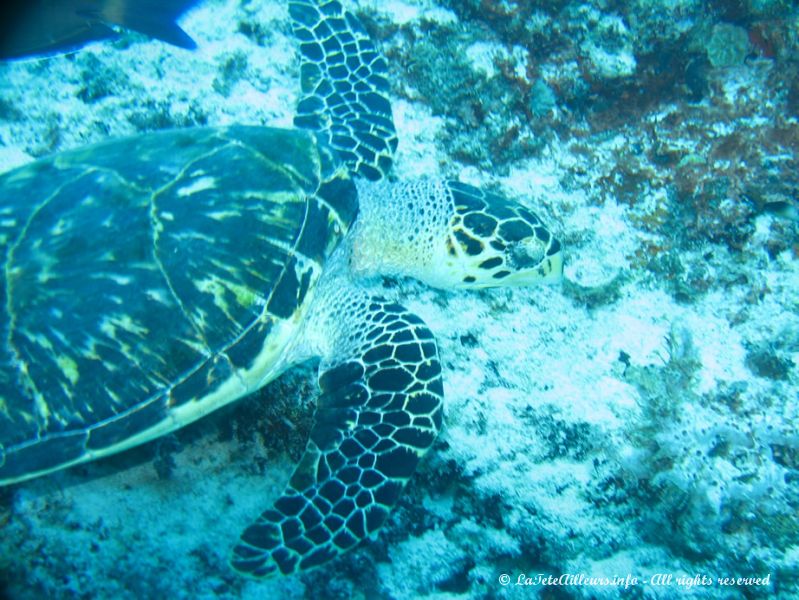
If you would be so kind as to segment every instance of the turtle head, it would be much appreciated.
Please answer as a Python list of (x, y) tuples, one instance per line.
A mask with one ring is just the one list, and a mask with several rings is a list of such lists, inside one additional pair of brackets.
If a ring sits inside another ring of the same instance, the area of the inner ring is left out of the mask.
[(408, 275), (437, 288), (476, 288), (531, 285), (539, 282), (557, 280), (562, 273), (563, 263), (561, 245), (536, 215), (516, 202), (462, 183), (431, 180), (419, 180), (394, 184), (358, 181), (360, 210), (355, 231), (351, 237), (350, 268), (360, 275)]
[(536, 215), (518, 203), (501, 196), (485, 192), (472, 186), (455, 182), (448, 182), (453, 208), (446, 246), (447, 258), (442, 261), (442, 267), (451, 272), (450, 278), (452, 287), (480, 288), (502, 286), (523, 286), (545, 281), (555, 281), (562, 275), (563, 261), (561, 244), (550, 232)]

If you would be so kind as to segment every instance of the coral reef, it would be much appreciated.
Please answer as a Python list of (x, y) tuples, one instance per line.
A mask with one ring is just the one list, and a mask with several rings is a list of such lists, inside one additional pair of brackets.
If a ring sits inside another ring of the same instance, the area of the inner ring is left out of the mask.
[(726, 23), (720, 23), (713, 27), (706, 49), (708, 59), (713, 67), (729, 67), (743, 64), (744, 60), (750, 49), (749, 39), (746, 30), (740, 27)]

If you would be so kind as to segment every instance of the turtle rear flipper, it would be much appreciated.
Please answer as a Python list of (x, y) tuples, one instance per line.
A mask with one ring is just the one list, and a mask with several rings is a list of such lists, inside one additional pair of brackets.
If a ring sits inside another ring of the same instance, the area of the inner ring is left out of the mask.
[(243, 532), (231, 559), (232, 566), (239, 572), (257, 577), (267, 576), (278, 571), (287, 574), (321, 565), (358, 544), (382, 526), (421, 457), (431, 446), (442, 423), (441, 405), (443, 393), (440, 364), (434, 338), (423, 322), (400, 305), (372, 297), (360, 303), (358, 320), (339, 314), (339, 322), (351, 322), (352, 327), (341, 330), (339, 342), (351, 347), (350, 352), (339, 354), (335, 363), (322, 362), (319, 379), (321, 393), (310, 438), (303, 457), (282, 496)]

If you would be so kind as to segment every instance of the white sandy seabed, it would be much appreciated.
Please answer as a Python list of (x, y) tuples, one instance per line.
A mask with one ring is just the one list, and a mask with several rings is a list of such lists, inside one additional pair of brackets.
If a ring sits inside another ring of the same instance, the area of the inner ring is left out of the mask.
[[(796, 588), (799, 548), (787, 529), (796, 528), (796, 471), (774, 457), (775, 448), (798, 451), (796, 373), (781, 383), (754, 376), (746, 365), (745, 341), (797, 334), (797, 262), (789, 255), (766, 261), (756, 237), (745, 254), (771, 293), (748, 307), (747, 288), (731, 286), (682, 305), (654, 282), (631, 278), (614, 301), (587, 310), (557, 286), (472, 293), (432, 291), (412, 281), (401, 281), (388, 290), (429, 323), (439, 341), (446, 379), (445, 429), (417, 475), (391, 522), (376, 541), (333, 566), (299, 577), (256, 582), (231, 575), (224, 561), (240, 530), (278, 496), (293, 464), (285, 453), (271, 456), (265, 476), (248, 469), (247, 458), (263, 450), (255, 438), (246, 448), (208, 433), (183, 445), (169, 479), (159, 478), (149, 460), (121, 468), (69, 472), (18, 486), (0, 527), (0, 567), (12, 574), (12, 596), (119, 598), (294, 597), (506, 597), (560, 591), (567, 597), (620, 597), (619, 585), (515, 586), (519, 576), (635, 577), (644, 597), (744, 597), (742, 587), (722, 588), (716, 577), (770, 577), (771, 588), (746, 588), (756, 594)], [(297, 61), (283, 2), (208, 0), (180, 21), (200, 47), (193, 53), (135, 36), (130, 46), (98, 42), (69, 57), (0, 65), (0, 171), (23, 164), (36, 156), (158, 127), (158, 113), (176, 123), (196, 121), (200, 113), (208, 125), (243, 123), (290, 127), (297, 94)], [(567, 247), (566, 279), (584, 286), (602, 285), (628, 269), (640, 235), (628, 220), (627, 207), (610, 202), (597, 207), (586, 192), (563, 189), (559, 175), (572, 159), (557, 141), (547, 146), (538, 159), (515, 162), (506, 178), (452, 163), (437, 141), (446, 123), (421, 102), (393, 98), (400, 143), (395, 169), (398, 177), (447, 174), (477, 184), (495, 184), (539, 213), (563, 239), (585, 241)], [(408, 27), (423, 20), (453, 21), (455, 16), (425, 0), (360, 3), (380, 18)], [(242, 19), (261, 23), (262, 47), (235, 29)], [(738, 382), (747, 383), (732, 407), (717, 399)], [(713, 586), (689, 588), (687, 579), (699, 574), (713, 579)], [(733, 327), (730, 317), (746, 307), (748, 320)], [(757, 231), (767, 231), (771, 217), (760, 216)], [(687, 363), (694, 369), (682, 379), (673, 375)], [(87, 81), (105, 81), (108, 89), (87, 88)], [(783, 548), (772, 541), (782, 534)]]

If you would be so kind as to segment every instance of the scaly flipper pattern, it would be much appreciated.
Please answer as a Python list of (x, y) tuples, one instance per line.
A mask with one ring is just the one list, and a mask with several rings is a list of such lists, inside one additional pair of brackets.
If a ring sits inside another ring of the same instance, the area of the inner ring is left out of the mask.
[(441, 426), (443, 389), (437, 347), (430, 331), (421, 320), (401, 306), (378, 298), (364, 299), (354, 312), (338, 318), (352, 325), (341, 330), (334, 347), (350, 346), (351, 352), (330, 357), (335, 363), (322, 362), (319, 379), (321, 391), (312, 432), (304, 455), (282, 496), (244, 531), (230, 561), (236, 570), (259, 578), (279, 571), (287, 574), (324, 564), (362, 541), (381, 528), (422, 455), (430, 448)]
[(390, 168), (397, 141), (391, 107), (387, 97), (389, 86), (386, 78), (387, 66), (360, 22), (337, 1), (311, 0), (297, 0), (288, 2), (294, 33), (300, 42), (301, 62), (301, 88), (303, 96), (298, 105), (294, 122), (296, 126), (313, 130), (324, 134), (351, 171), (372, 180), (381, 179)]

